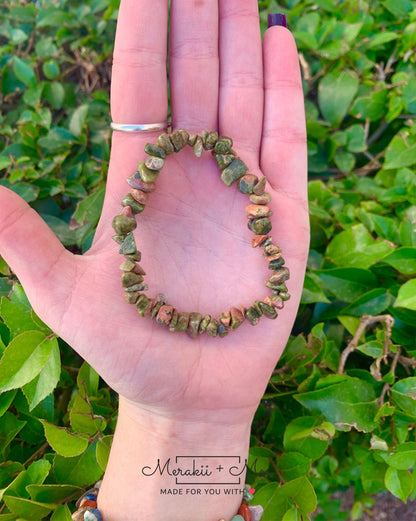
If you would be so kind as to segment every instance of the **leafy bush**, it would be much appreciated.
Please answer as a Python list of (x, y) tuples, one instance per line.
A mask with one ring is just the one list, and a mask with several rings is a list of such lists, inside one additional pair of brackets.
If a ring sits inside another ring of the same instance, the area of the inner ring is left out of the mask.
[[(315, 521), (359, 519), (365, 509), (370, 508), (378, 491), (386, 489), (404, 501), (416, 496), (413, 472), (416, 464), (416, 344), (416, 157), (415, 2), (404, 0), (366, 1), (290, 0), (280, 3), (259, 0), (264, 31), (268, 11), (285, 10), (299, 48), (306, 96), (310, 174), (309, 188), (312, 242), (302, 302), (293, 333), (255, 417), (250, 454), (248, 481), (257, 489), (256, 500), (265, 506), (265, 521), (306, 520), (319, 505)], [(23, 2), (11, 0), (0, 7), (1, 124), (0, 129), (0, 183), (15, 190), (42, 215), (66, 247), (77, 253), (89, 248), (101, 208), (109, 153), (108, 85), (110, 60), (118, 1), (108, 0)], [(3, 461), (0, 465), (0, 520), (35, 519), (69, 520), (74, 499), (104, 472), (117, 414), (116, 396), (99, 379), (98, 375), (37, 318), (5, 262), (0, 260), (0, 444)], [(346, 513), (332, 493), (354, 487), (354, 507)]]

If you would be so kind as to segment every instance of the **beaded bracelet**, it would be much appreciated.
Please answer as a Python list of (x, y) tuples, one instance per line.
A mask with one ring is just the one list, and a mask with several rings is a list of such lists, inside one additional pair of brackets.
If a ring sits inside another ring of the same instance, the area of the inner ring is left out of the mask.
[[(256, 175), (248, 173), (248, 168), (232, 148), (233, 143), (231, 138), (205, 131), (200, 135), (189, 135), (183, 128), (171, 133), (164, 133), (159, 136), (156, 144), (147, 143), (144, 149), (148, 157), (137, 165), (137, 171), (127, 179), (131, 191), (122, 198), (122, 212), (113, 219), (112, 225), (116, 233), (113, 239), (120, 245), (119, 252), (125, 258), (120, 267), (123, 273), (121, 279), (126, 302), (135, 305), (141, 317), (150, 316), (159, 324), (168, 326), (169, 331), (175, 332), (186, 331), (192, 339), (205, 332), (213, 337), (222, 337), (239, 327), (245, 319), (252, 325), (256, 325), (262, 315), (272, 319), (277, 318), (277, 309), (282, 309), (285, 301), (290, 298), (285, 282), (289, 279), (289, 270), (285, 267), (280, 248), (274, 244), (269, 234), (272, 228), (270, 217), (272, 213), (267, 205), (272, 197), (265, 190), (267, 179), (263, 176), (260, 180)], [(141, 253), (137, 248), (133, 232), (137, 225), (135, 216), (144, 210), (149, 194), (157, 188), (155, 183), (168, 155), (182, 151), (187, 145), (191, 146), (196, 156), (200, 158), (204, 150), (211, 150), (221, 172), (221, 179), (228, 187), (237, 181), (239, 192), (249, 195), (250, 203), (246, 208), (248, 220), (248, 228), (253, 232), (252, 247), (262, 247), (264, 256), (273, 274), (267, 278), (265, 284), (272, 292), (262, 300), (257, 300), (249, 307), (232, 307), (215, 318), (208, 314), (204, 315), (198, 312), (182, 312), (169, 305), (163, 295), (159, 295), (155, 298), (150, 298), (143, 293), (149, 288), (144, 282), (145, 270), (137, 263), (141, 261)]]
[[(97, 507), (97, 497), (101, 481), (100, 481), (95, 484), (94, 488), (90, 489), (79, 498), (76, 504), (78, 510), (72, 514), (72, 521), (103, 521), (100, 513)], [(260, 521), (264, 511), (261, 505), (247, 505), (253, 499), (253, 495), (246, 485), (243, 492), (243, 498), (237, 514), (233, 517), (231, 521)], [(225, 521), (224, 518), (218, 521)]]

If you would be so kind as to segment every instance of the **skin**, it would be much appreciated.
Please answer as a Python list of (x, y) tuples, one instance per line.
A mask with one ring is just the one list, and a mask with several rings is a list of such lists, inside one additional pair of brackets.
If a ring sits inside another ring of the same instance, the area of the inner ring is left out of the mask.
[[(143, 157), (146, 142), (155, 142), (159, 133), (114, 133), (105, 202), (93, 245), (84, 256), (75, 256), (65, 250), (40, 217), (15, 194), (0, 186), (0, 253), (20, 279), (36, 312), (47, 324), (93, 366), (120, 397), (119, 420), (108, 467), (99, 497), (99, 506), (106, 521), (130, 519), (139, 512), (141, 521), (164, 519), (169, 512), (169, 521), (211, 521), (234, 516), (242, 497), (170, 498), (160, 497), (160, 485), (172, 486), (172, 478), (143, 478), (137, 470), (145, 465), (180, 454), (247, 455), (251, 421), (271, 374), (287, 342), (296, 315), (302, 287), (309, 240), (306, 185), (307, 163), (303, 97), (296, 47), (289, 31), (279, 26), (267, 30), (262, 44), (256, 0), (173, 0), (171, 10), (169, 52), (169, 77), (173, 127), (201, 134), (201, 130), (215, 130), (234, 139), (234, 148), (253, 174), (267, 177), (271, 203), (274, 242), (280, 246), (292, 277), (287, 283), (291, 297), (275, 321), (263, 318), (256, 328), (246, 323), (223, 339), (203, 335), (192, 341), (186, 334), (174, 334), (149, 319), (139, 317), (134, 307), (124, 302), (119, 267), (122, 260), (113, 241), (112, 218), (120, 212), (120, 200), (129, 191), (125, 181)], [(234, 185), (229, 188), (222, 183), (216, 163), (208, 152), (197, 160), (190, 148), (168, 158), (144, 213), (139, 215), (135, 234), (151, 296), (164, 292), (171, 304), (183, 311), (198, 311), (216, 316), (233, 305), (248, 305), (270, 293), (263, 284), (270, 273), (259, 249), (250, 248), (252, 233), (247, 229), (245, 207), (250, 201)], [(121, 123), (147, 123), (165, 121), (168, 112), (166, 65), (168, 0), (122, 0), (115, 43), (111, 104), (112, 120)]]

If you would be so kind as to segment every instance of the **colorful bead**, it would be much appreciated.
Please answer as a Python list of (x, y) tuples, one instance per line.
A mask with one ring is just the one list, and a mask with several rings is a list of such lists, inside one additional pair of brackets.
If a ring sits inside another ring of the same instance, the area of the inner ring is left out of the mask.
[(249, 507), (251, 514), (251, 521), (260, 521), (260, 520), (264, 513), (264, 510), (262, 506), (260, 505), (250, 505)]
[(80, 503), (80, 508), (87, 507), (97, 508), (97, 504), (96, 500), (92, 500), (84, 497)]
[(166, 158), (166, 152), (159, 146), (149, 143), (148, 142), (145, 146), (144, 151), (151, 156), (158, 157), (164, 159)]
[(125, 207), (129, 207), (134, 215), (142, 212), (145, 208), (145, 205), (140, 203), (134, 198), (132, 194), (128, 193), (130, 194), (125, 195), (125, 196), (122, 201), (122, 205)]
[(174, 147), (170, 139), (168, 134), (164, 133), (158, 137), (157, 142), (158, 146), (163, 149), (166, 155), (170, 155), (170, 154), (174, 153)]
[(242, 503), (238, 511), (238, 514), (242, 516), (244, 519), (244, 521), (251, 521), (251, 513), (249, 508), (247, 504), (243, 503)]
[(221, 178), (226, 185), (230, 186), (239, 179), (246, 173), (248, 169), (241, 159), (236, 158), (221, 172)]
[(188, 335), (192, 338), (196, 338), (198, 334), (200, 324), (202, 320), (202, 316), (200, 313), (192, 312), (189, 315), (189, 322), (187, 331)]
[(162, 305), (159, 310), (156, 316), (156, 322), (163, 325), (168, 325), (170, 322), (174, 310), (173, 306), (166, 305)]
[(244, 194), (252, 194), (255, 185), (258, 181), (258, 177), (256, 175), (252, 174), (245, 174), (240, 178), (238, 186), (240, 192)]
[(159, 172), (164, 165), (165, 160), (159, 157), (149, 156), (148, 156), (145, 161), (145, 165), (148, 169), (152, 170), (157, 171)]
[(118, 235), (123, 235), (127, 234), (133, 230), (138, 226), (134, 217), (129, 217), (122, 215), (118, 215), (114, 217), (112, 224), (113, 228)]
[(186, 331), (188, 327), (190, 317), (189, 315), (191, 314), (184, 312), (180, 313), (179, 312), (177, 323), (175, 330), (175, 332), (184, 331)]
[(263, 176), (259, 181), (254, 187), (253, 190), (253, 194), (257, 195), (261, 195), (265, 192), (266, 182), (266, 177)]
[(233, 143), (232, 139), (228, 137), (222, 136), (221, 135), (215, 144), (215, 145), (214, 149), (216, 153), (222, 154), (226, 154), (232, 149)]
[(271, 197), (269, 193), (265, 192), (261, 195), (257, 195), (253, 193), (251, 194), (249, 198), (252, 203), (257, 204), (267, 204), (271, 201)]
[(141, 161), (137, 166), (139, 174), (140, 172), (140, 177), (144, 182), (149, 183), (156, 181), (158, 177), (160, 171), (158, 170), (152, 170), (147, 167), (144, 161)]
[(269, 233), (271, 231), (272, 227), (270, 219), (266, 217), (261, 217), (263, 218), (250, 219), (248, 223), (248, 228), (252, 231), (257, 235), (265, 235)]
[(102, 518), (98, 509), (94, 509), (85, 512), (84, 515), (84, 521), (102, 521)]
[(264, 217), (269, 216), (272, 214), (269, 208), (270, 207), (268, 207), (264, 205), (259, 205), (251, 204), (246, 207), (246, 209), (247, 213), (251, 216), (256, 217)]

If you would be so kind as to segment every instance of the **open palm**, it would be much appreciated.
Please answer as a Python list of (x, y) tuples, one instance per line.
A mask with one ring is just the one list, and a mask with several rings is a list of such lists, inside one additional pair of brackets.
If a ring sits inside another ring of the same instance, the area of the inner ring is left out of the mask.
[[(141, 318), (134, 307), (124, 302), (120, 279), (118, 246), (112, 241), (112, 218), (121, 211), (120, 201), (129, 188), (125, 181), (143, 157), (146, 142), (156, 142), (157, 133), (114, 134), (105, 203), (93, 245), (85, 256), (75, 256), (66, 251), (38, 215), (17, 196), (2, 187), (0, 191), (0, 253), (18, 275), (37, 314), (95, 368), (112, 388), (132, 404), (186, 418), (200, 410), (206, 417), (225, 410), (231, 423), (234, 415), (252, 416), (275, 364), (288, 339), (300, 297), (308, 244), (306, 192), (306, 148), (301, 84), (293, 38), (286, 29), (275, 27), (266, 32), (262, 53), (256, 0), (212, 0), (205, 2), (180, 0), (171, 3), (169, 73), (173, 127), (201, 134), (201, 130), (215, 130), (234, 139), (234, 148), (253, 174), (267, 176), (272, 208), (273, 239), (281, 248), (291, 276), (288, 286), (292, 297), (275, 321), (263, 318), (256, 328), (247, 322), (223, 339), (202, 335), (193, 340), (183, 333), (172, 333), (148, 318)], [(221, 180), (214, 158), (208, 153), (197, 159), (190, 148), (169, 157), (143, 214), (137, 217), (136, 243), (142, 253), (150, 297), (163, 292), (171, 305), (182, 311), (195, 311), (216, 316), (234, 306), (247, 306), (269, 294), (264, 282), (269, 272), (261, 250), (251, 248), (252, 232), (248, 231), (245, 207), (250, 202), (235, 186), (226, 187)], [(118, 123), (153, 123), (167, 118), (166, 37), (168, 1), (122, 0), (117, 31), (112, 84), (112, 118)]]

